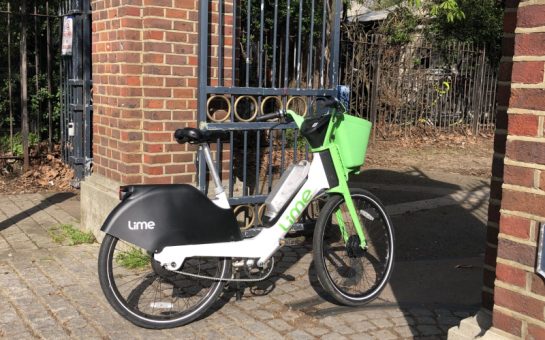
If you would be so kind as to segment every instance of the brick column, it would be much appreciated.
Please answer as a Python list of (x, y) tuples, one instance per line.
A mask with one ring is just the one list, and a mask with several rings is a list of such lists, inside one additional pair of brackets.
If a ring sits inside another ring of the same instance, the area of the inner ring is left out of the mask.
[[(494, 285), (496, 269), (496, 263), (500, 215), (500, 210), (502, 195), (502, 186), (504, 179), (504, 160), (506, 147), (508, 123), (508, 110), (509, 100), (511, 93), (511, 77), (513, 60), (515, 31), (517, 20), (517, 13), (518, 1), (507, 1), (504, 16), (504, 36), (502, 40), (502, 57), (499, 68), (498, 80), (497, 99), (498, 103), (496, 115), (496, 128), (494, 142), (494, 153), (492, 167), (491, 189), (488, 216), (487, 231), (487, 240), (485, 254), (482, 299), (482, 307), (489, 311), (492, 311), (494, 302)], [(511, 170), (508, 166), (508, 170), (507, 176), (511, 176)]]
[(173, 142), (172, 133), (177, 128), (196, 124), (197, 48), (197, 2), (193, 0), (126, 0), (114, 1), (94, 0), (93, 4), (93, 27), (94, 131), (93, 172), (124, 184), (141, 183), (191, 183), (195, 180), (194, 151)]
[[(517, 12), (515, 2), (509, 2), (506, 17), (510, 17), (510, 26), (516, 19), (516, 29), (512, 38), (509, 34), (508, 39), (514, 39), (514, 54), (512, 58), (512, 73), (510, 79), (503, 79), (504, 95), (510, 94), (507, 113), (508, 119), (505, 164), (501, 197), (501, 214), (499, 225), (495, 287), (494, 292), (493, 326), (518, 337), (533, 339), (545, 339), (545, 287), (543, 279), (534, 273), (539, 222), (545, 221), (545, 138), (544, 134), (545, 106), (545, 1), (541, 0), (521, 1)], [(504, 71), (509, 69), (509, 59), (505, 58)]]

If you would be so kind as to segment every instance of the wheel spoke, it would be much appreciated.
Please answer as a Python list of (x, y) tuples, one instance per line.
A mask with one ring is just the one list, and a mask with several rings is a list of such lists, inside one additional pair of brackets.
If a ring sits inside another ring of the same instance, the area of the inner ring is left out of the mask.
[[(370, 195), (361, 190), (356, 189), (356, 193), (352, 193), (352, 198), (357, 211), (364, 213), (358, 213), (367, 245), (365, 250), (359, 248), (359, 238), (344, 200), (339, 196), (331, 198), (326, 204), (318, 221), (315, 232), (315, 262), (320, 280), (325, 288), (341, 303), (356, 304), (367, 302), (378, 295), (389, 278), (391, 271), (393, 256), (393, 233), (390, 222), (379, 202)], [(342, 218), (347, 235), (343, 238), (340, 231), (338, 218)], [(316, 249), (320, 249), (319, 253)]]
[[(190, 322), (206, 311), (221, 292), (223, 282), (191, 277), (166, 270), (152, 259), (143, 262), (133, 261), (130, 257), (141, 252), (135, 252), (132, 246), (107, 235), (103, 243), (99, 257), (99, 277), (101, 281), (101, 285), (109, 302), (125, 317), (134, 323), (147, 327), (160, 328), (179, 326)], [(213, 277), (224, 275), (229, 262), (218, 258), (191, 258), (186, 260), (181, 270), (192, 273)], [(122, 261), (115, 261), (121, 257)]]

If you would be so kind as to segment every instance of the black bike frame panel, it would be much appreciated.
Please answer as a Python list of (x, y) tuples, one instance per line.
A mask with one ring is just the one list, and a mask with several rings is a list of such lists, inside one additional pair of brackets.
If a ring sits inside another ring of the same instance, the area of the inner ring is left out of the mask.
[(326, 175), (330, 188), (338, 187), (339, 183), (339, 179), (337, 175), (331, 154), (331, 150), (326, 150), (319, 153), (323, 164)]
[(133, 244), (149, 251), (159, 251), (168, 246), (238, 241), (242, 239), (239, 227), (231, 210), (218, 207), (207, 196), (191, 185), (140, 185), (138, 186), (130, 186), (123, 188), (126, 193), (124, 199), (110, 214), (100, 230), (106, 233)]

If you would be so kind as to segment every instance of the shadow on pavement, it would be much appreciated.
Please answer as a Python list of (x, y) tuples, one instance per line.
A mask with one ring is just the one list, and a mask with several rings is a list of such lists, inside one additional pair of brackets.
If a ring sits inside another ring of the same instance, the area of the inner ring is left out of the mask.
[[(291, 308), (302, 311), (313, 317), (322, 318), (329, 316), (358, 312), (362, 313), (379, 310), (385, 311), (402, 309), (414, 336), (433, 335), (446, 335), (446, 330), (457, 324), (462, 317), (476, 311), (480, 305), (483, 257), (486, 238), (485, 232), (488, 200), (488, 195), (482, 195), (473, 200), (472, 192), (487, 190), (489, 185), (486, 181), (472, 178), (465, 183), (456, 178), (449, 181), (435, 180), (417, 169), (406, 172), (399, 172), (384, 170), (369, 170), (352, 179), (351, 185), (367, 189), (380, 198), (386, 206), (429, 200), (440, 199), (458, 193), (460, 203), (452, 202), (426, 209), (410, 210), (391, 216), (395, 228), (396, 248), (394, 271), (389, 284), (378, 299), (367, 305), (355, 308), (336, 305), (319, 284), (311, 264), (308, 273), (310, 282), (318, 296), (294, 301), (288, 304)], [(282, 274), (275, 271), (271, 284)]]
[(9, 218), (3, 221), (0, 221), (0, 231), (4, 230), (36, 213), (49, 207), (63, 202), (77, 195), (75, 193), (67, 192), (62, 193), (56, 193), (50, 196), (44, 198), (40, 203)]

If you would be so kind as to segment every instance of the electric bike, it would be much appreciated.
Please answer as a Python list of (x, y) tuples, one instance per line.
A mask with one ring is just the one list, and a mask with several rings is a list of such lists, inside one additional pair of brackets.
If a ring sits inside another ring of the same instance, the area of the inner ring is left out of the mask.
[(304, 118), (289, 110), (259, 116), (258, 121), (294, 122), (308, 142), (312, 153), (312, 162), (303, 161), (286, 170), (267, 198), (263, 225), (252, 229), (252, 233), (242, 233), (232, 210), (213, 161), (208, 143), (217, 139), (218, 133), (194, 128), (177, 129), (174, 136), (179, 143), (197, 144), (202, 151), (215, 187), (215, 198), (211, 199), (191, 185), (130, 185), (120, 187), (120, 203), (108, 216), (101, 229), (105, 234), (98, 256), (98, 272), (101, 287), (109, 303), (122, 316), (138, 326), (157, 329), (181, 326), (191, 322), (204, 314), (217, 300), (227, 282), (238, 281), (257, 281), (266, 279), (273, 272), (275, 252), (286, 244), (285, 237), (311, 202), (319, 197), (323, 202), (313, 232), (313, 261), (320, 285), (339, 303), (350, 306), (362, 305), (376, 298), (387, 284), (392, 271), (394, 255), (394, 235), (392, 223), (380, 201), (364, 189), (348, 187), (348, 179), (351, 174), (357, 174), (363, 164), (372, 123), (362, 119), (347, 115), (338, 100), (323, 97), (322, 105), (328, 109), (320, 115)]

